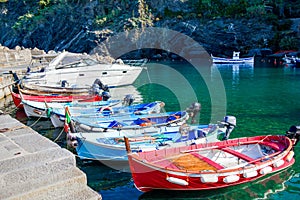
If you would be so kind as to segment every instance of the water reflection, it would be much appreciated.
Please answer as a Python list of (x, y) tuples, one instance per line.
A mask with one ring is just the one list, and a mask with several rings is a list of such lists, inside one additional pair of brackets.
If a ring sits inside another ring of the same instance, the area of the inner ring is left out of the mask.
[[(90, 162), (79, 160), (78, 158), (77, 163), (80, 169), (86, 173), (88, 181), (88, 184), (91, 188), (100, 193), (103, 199), (137, 199), (142, 193), (135, 188), (132, 180), (131, 173), (122, 172), (108, 167), (100, 162), (92, 161), (94, 162), (88, 161)], [(126, 195), (126, 197), (123, 196)]]
[(275, 194), (286, 189), (287, 182), (292, 178), (295, 173), (295, 171), (290, 168), (281, 171), (253, 182), (236, 186), (214, 190), (198, 191), (154, 191), (142, 194), (139, 199), (158, 199), (163, 200), (172, 199), (172, 197), (176, 197), (176, 199), (221, 199), (269, 199), (271, 195)]
[[(226, 89), (226, 93), (228, 109), (229, 114), (236, 115), (239, 124), (231, 137), (250, 136), (265, 134), (283, 134), (288, 127), (294, 124), (298, 125), (300, 117), (300, 106), (299, 108), (300, 88), (300, 69), (265, 68), (262, 66), (251, 67), (226, 65), (218, 66), (215, 65), (211, 67), (211, 79), (217, 78), (214, 73), (216, 69), (221, 73)], [(299, 176), (299, 167), (300, 155), (296, 153), (296, 162), (293, 167), (265, 179), (242, 185), (229, 188), (209, 191), (187, 192), (172, 191), (172, 192), (157, 191), (143, 194), (135, 188), (131, 178), (131, 174), (117, 171), (97, 162), (80, 164), (78, 159), (79, 167), (87, 173), (88, 185), (101, 194), (104, 199), (124, 199), (124, 195), (128, 199), (239, 199), (261, 199), (265, 198), (272, 199), (295, 199), (299, 198), (300, 179)], [(183, 84), (168, 73), (165, 73), (165, 68), (158, 69), (150, 74), (153, 82), (160, 82), (159, 78), (163, 78), (175, 87), (181, 93), (184, 98), (179, 99), (171, 92), (167, 90), (162, 90), (162, 87), (142, 87), (136, 88), (131, 86), (122, 91), (115, 89), (111, 89), (112, 98), (116, 98), (118, 94), (122, 99), (125, 94), (134, 93), (137, 101), (140, 90), (145, 101), (162, 100), (166, 102), (166, 107), (170, 110), (174, 110), (179, 108), (179, 101), (185, 101), (189, 106), (193, 99), (190, 98), (190, 92)], [(178, 64), (172, 68), (180, 71), (193, 86), (196, 94), (202, 105), (201, 116), (201, 122), (205, 121), (209, 122), (211, 113), (210, 106), (210, 97), (205, 84), (198, 73), (190, 67), (186, 65)], [(49, 138), (57, 141), (60, 145), (65, 147), (63, 141), (65, 136), (60, 134), (61, 129), (55, 129), (48, 125), (49, 121), (44, 121), (33, 119), (28, 120), (24, 112), (18, 110), (15, 117), (22, 122), (31, 126), (37, 131)], [(16, 109), (14, 105), (8, 105), (10, 100), (6, 99), (0, 103), (1, 109), (4, 108), (9, 112)], [(143, 85), (144, 79), (148, 80), (148, 74), (144, 73), (137, 81), (138, 85)], [(46, 127), (50, 128), (46, 132)], [(293, 170), (296, 170), (296, 175)]]
[(249, 78), (253, 78), (254, 72), (254, 66), (251, 64), (213, 64), (211, 67), (211, 76), (214, 76), (215, 71), (218, 70), (222, 74), (227, 73), (225, 74), (231, 73), (232, 75), (232, 87), (236, 88), (239, 84), (240, 78), (240, 76), (246, 76)]
[(135, 100), (134, 102), (136, 103), (140, 103), (143, 102), (143, 98), (141, 94), (138, 90), (134, 85), (128, 85), (128, 86), (112, 88), (110, 88), (110, 94), (112, 99), (118, 99), (122, 100), (127, 94), (132, 94), (134, 96)]

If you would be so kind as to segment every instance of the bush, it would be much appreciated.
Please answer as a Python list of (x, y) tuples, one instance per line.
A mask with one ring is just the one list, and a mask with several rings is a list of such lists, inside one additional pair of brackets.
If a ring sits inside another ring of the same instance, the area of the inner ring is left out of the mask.
[(285, 50), (298, 50), (299, 47), (297, 38), (289, 36), (286, 36), (284, 37), (280, 40), (279, 45), (280, 49)]
[(260, 17), (264, 15), (266, 15), (266, 11), (263, 5), (255, 5), (257, 6), (253, 6), (246, 8), (246, 16), (250, 18), (256, 17)]

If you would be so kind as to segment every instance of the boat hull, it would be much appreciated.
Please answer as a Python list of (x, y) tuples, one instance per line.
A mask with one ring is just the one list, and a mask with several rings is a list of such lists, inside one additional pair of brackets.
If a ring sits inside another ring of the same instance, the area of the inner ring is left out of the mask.
[[(138, 164), (133, 167), (140, 169), (138, 171), (145, 171), (148, 173), (138, 173), (132, 174), (136, 188), (143, 192), (147, 192), (155, 189), (162, 190), (179, 190), (188, 191), (217, 189), (241, 184), (256, 180), (266, 175), (258, 174), (257, 176), (250, 178), (245, 178), (241, 175), (238, 181), (230, 183), (223, 181), (227, 176), (218, 176), (218, 182), (214, 183), (201, 183), (201, 176), (194, 176), (192, 177), (188, 175), (184, 176), (169, 174), (165, 171), (157, 171), (151, 168), (148, 168), (141, 164)], [(295, 161), (293, 158), (290, 162), (285, 162), (285, 164), (278, 168), (274, 168), (270, 173), (274, 173), (287, 168), (293, 165)], [(169, 179), (166, 178), (169, 177)]]
[(58, 102), (54, 103), (52, 102), (48, 103), (35, 101), (26, 100), (22, 99), (22, 102), (24, 109), (25, 112), (28, 117), (34, 117), (49, 118), (51, 115), (51, 108), (56, 108), (63, 109), (67, 106), (71, 107), (72, 106), (91, 107), (96, 107), (98, 108), (102, 106), (111, 106), (119, 104), (122, 101), (118, 100), (103, 101), (83, 102)]
[[(91, 117), (95, 116), (100, 117), (126, 117), (130, 115), (130, 114), (134, 114), (139, 116), (142, 114), (160, 113), (161, 109), (164, 105), (164, 103), (160, 101), (156, 101), (156, 102), (137, 104), (129, 106), (122, 106), (118, 107), (114, 106), (113, 107), (91, 108), (85, 108), (73, 106), (68, 108), (72, 117), (80, 116), (81, 117)], [(51, 116), (50, 118), (52, 122), (55, 127), (62, 127), (64, 126), (65, 114), (65, 109), (63, 108), (52, 108), (51, 112)]]
[[(127, 131), (108, 130), (108, 132), (88, 133), (77, 133), (73, 135), (77, 137), (78, 145), (76, 148), (77, 154), (81, 159), (87, 159), (103, 161), (128, 161), (125, 145), (124, 141), (117, 143), (115, 140), (123, 139), (124, 136), (129, 137), (130, 135), (132, 144), (131, 149), (133, 152), (144, 151), (166, 148), (172, 146), (189, 145), (193, 143), (199, 143), (214, 142), (218, 141), (218, 137), (223, 134), (225, 130), (214, 125), (204, 125), (192, 126), (187, 138), (185, 138), (179, 133), (180, 125), (174, 125), (167, 127), (151, 128), (151, 132), (150, 130), (141, 129), (140, 132), (136, 131), (130, 133)], [(207, 133), (215, 127), (215, 131)], [(166, 144), (159, 146), (159, 144)], [(152, 139), (156, 137), (153, 141)]]
[(185, 146), (149, 152), (135, 153), (130, 153), (128, 156), (130, 168), (135, 185), (140, 190), (146, 192), (154, 189), (173, 190), (198, 190), (217, 189), (240, 184), (255, 180), (264, 176), (284, 169), (294, 164), (294, 153), (292, 150), (293, 143), (290, 139), (282, 135), (278, 136), (257, 136), (249, 138), (241, 138), (218, 142), (197, 145)]
[(213, 61), (213, 63), (218, 64), (253, 64), (254, 62), (254, 57), (245, 58), (233, 59), (224, 58), (216, 57), (212, 57)]
[[(27, 100), (29, 100), (41, 102), (67, 102), (78, 101), (89, 102), (98, 101), (102, 100), (102, 97), (96, 95), (92, 95), (74, 96), (69, 96), (51, 95), (46, 95), (48, 96), (40, 95), (42, 96), (27, 95), (23, 94), (23, 98)], [(14, 92), (11, 92), (13, 101), (16, 107), (21, 109), (24, 108), (22, 102), (21, 95)]]
[(111, 87), (116, 87), (128, 85), (132, 85), (141, 73), (144, 67), (117, 66), (119, 65), (113, 64), (114, 65), (103, 64), (100, 69), (96, 66), (92, 66), (79, 69), (75, 70), (71, 68), (63, 70), (54, 70), (41, 73), (32, 74), (31, 76), (27, 76), (23, 81), (24, 83), (37, 84), (60, 85), (62, 81), (66, 81), (69, 85), (82, 87), (91, 86), (97, 78), (102, 82)]

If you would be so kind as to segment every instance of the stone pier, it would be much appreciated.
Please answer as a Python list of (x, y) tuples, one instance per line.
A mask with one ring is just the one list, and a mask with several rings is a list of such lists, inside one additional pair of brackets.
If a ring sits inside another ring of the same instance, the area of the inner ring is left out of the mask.
[(19, 200), (26, 200), (39, 199), (48, 200), (60, 199), (67, 200), (102, 199), (100, 195), (87, 186), (87, 180), (86, 176), (80, 169), (76, 167), (76, 163), (75, 156), (67, 150), (62, 148), (55, 143), (41, 135), (12, 117), (8, 115), (0, 115), (0, 199)]

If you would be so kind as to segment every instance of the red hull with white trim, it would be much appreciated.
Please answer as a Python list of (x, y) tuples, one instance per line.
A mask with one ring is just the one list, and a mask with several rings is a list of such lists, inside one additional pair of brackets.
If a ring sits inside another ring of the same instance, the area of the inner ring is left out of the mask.
[[(53, 96), (49, 95), (44, 95), (38, 96), (22, 94), (23, 98), (26, 100), (41, 102), (66, 102), (79, 101), (88, 102), (101, 101), (102, 99), (102, 97), (97, 95), (92, 95), (74, 96), (65, 96), (57, 95)], [(14, 92), (11, 92), (13, 101), (17, 108), (24, 108), (22, 103), (20, 95)]]
[[(132, 153), (128, 154), (129, 163), (135, 185), (140, 190), (146, 192), (154, 189), (175, 190), (199, 190), (216, 189), (240, 184), (255, 180), (264, 176), (269, 173), (273, 173), (291, 166), (295, 162), (292, 149), (293, 145), (292, 141), (288, 137), (283, 136), (258, 136), (246, 138), (241, 138), (213, 143), (201, 144), (171, 148), (147, 152)], [(203, 165), (201, 170), (199, 165)]]

